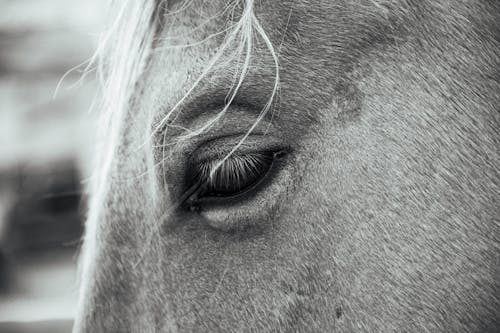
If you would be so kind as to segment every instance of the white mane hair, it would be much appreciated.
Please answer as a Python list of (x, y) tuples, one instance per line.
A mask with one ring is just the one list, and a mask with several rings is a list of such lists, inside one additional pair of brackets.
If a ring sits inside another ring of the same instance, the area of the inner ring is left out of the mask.
[[(89, 205), (80, 265), (80, 294), (86, 295), (93, 275), (93, 256), (99, 244), (98, 226), (100, 222), (102, 210), (106, 203), (106, 197), (109, 190), (112, 168), (124, 126), (124, 120), (127, 112), (134, 101), (141, 78), (146, 71), (151, 57), (155, 51), (155, 45), (169, 48), (168, 41), (159, 41), (158, 36), (165, 20), (184, 11), (191, 1), (187, 0), (180, 4), (176, 10), (168, 12), (174, 1), (164, 0), (111, 0), (108, 7), (109, 24), (103, 32), (95, 54), (90, 60), (87, 68), (96, 67), (100, 84), (99, 102), (96, 108), (100, 110), (93, 171), (87, 190), (89, 194)], [(226, 98), (225, 107), (210, 121), (202, 127), (186, 131), (179, 139), (187, 140), (208, 130), (226, 113), (242, 84), (249, 70), (254, 46), (256, 38), (262, 40), (272, 57), (275, 67), (275, 82), (269, 98), (256, 120), (239, 142), (212, 170), (211, 176), (240, 146), (269, 111), (279, 91), (280, 78), (278, 56), (268, 36), (256, 16), (254, 9), (255, 0), (233, 0), (228, 7), (233, 6), (233, 14), (236, 6), (242, 6), (241, 16), (225, 33), (224, 41), (191, 87), (159, 123), (153, 124), (154, 114), (148, 114), (151, 126), (144, 135), (144, 141), (137, 144), (147, 152), (148, 174), (138, 176), (148, 177), (153, 205), (158, 199), (158, 193), (152, 137), (169, 126), (165, 126), (180, 107), (203, 80), (216, 69), (219, 62), (227, 59), (227, 53), (242, 66), (237, 67), (236, 79)], [(208, 38), (221, 34), (217, 32)], [(80, 304), (85, 299), (80, 296)], [(179, 47), (192, 47), (188, 44)], [(78, 305), (83, 309), (83, 304)]]

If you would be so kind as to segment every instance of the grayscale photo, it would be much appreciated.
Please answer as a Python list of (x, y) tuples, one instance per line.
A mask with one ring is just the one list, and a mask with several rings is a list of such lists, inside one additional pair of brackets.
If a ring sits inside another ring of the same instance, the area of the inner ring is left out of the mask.
[(500, 333), (500, 0), (0, 0), (0, 332), (5, 333), (237, 333), (286, 333), (429, 332)]

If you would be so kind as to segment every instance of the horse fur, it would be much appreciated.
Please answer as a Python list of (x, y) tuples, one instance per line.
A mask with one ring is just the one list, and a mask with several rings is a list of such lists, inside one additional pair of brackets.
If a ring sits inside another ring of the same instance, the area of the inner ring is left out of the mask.
[[(394, 1), (390, 0), (342, 1), (305, 0), (228, 2), (195, 0), (187, 2), (124, 2), (106, 40), (110, 49), (101, 153), (97, 162), (82, 263), (82, 297), (74, 332), (496, 332), (500, 327), (500, 285), (499, 281), (500, 233), (499, 109), (500, 101), (500, 4), (496, 1)], [(279, 174), (255, 197), (226, 209), (186, 213), (178, 208), (187, 156), (209, 139), (231, 130), (250, 141), (255, 133), (278, 134), (290, 151)], [(233, 40), (223, 52), (218, 51), (244, 17), (255, 18), (263, 31)], [(231, 105), (221, 114), (203, 114), (213, 105)], [(251, 105), (256, 111), (252, 117), (239, 109)], [(228, 233), (235, 221), (246, 227)], [(193, 122), (187, 115), (200, 109)], [(250, 39), (251, 49), (241, 48)]]

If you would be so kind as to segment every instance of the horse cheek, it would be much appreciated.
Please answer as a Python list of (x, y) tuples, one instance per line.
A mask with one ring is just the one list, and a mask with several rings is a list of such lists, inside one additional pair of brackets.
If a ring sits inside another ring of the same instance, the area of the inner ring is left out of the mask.
[[(484, 105), (481, 94), (466, 96), (465, 88), (479, 91), (481, 77), (465, 79), (446, 65), (437, 64), (423, 55), (410, 72), (399, 65), (400, 53), (397, 58), (370, 59), (370, 73), (357, 83), (364, 96), (360, 119), (347, 126), (339, 126), (333, 116), (322, 125), (318, 135), (329, 139), (310, 146), (320, 148), (315, 157), (324, 161), (313, 164), (319, 167), (308, 170), (317, 178), (308, 180), (318, 192), (328, 193), (328, 199), (323, 201), (329, 208), (328, 226), (320, 222), (322, 229), (331, 232), (329, 242), (325, 240), (323, 249), (333, 258), (338, 304), (343, 304), (343, 326), (380, 331), (464, 329), (482, 331), (498, 326), (499, 286), (495, 274), (499, 253), (492, 245), (498, 243), (497, 205), (498, 177), (491, 162), (483, 156), (494, 156), (495, 129), (490, 122), (476, 122), (474, 118), (491, 119), (493, 109)], [(447, 98), (442, 85), (463, 91), (463, 95)], [(430, 71), (443, 73), (439, 79), (431, 75)], [(472, 130), (463, 131), (465, 125)]]

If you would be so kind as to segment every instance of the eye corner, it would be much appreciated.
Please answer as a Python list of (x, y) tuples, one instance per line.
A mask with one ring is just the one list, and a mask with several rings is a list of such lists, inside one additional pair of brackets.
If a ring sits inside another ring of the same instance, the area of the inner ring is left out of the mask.
[(280, 150), (275, 152), (274, 154), (274, 158), (278, 160), (284, 159), (289, 153), (289, 149), (282, 149)]

